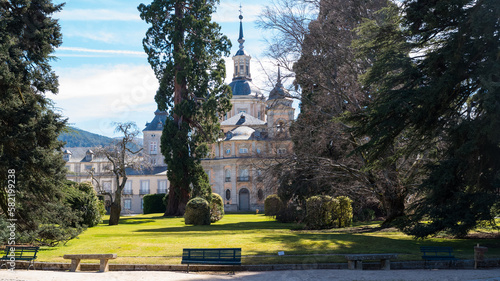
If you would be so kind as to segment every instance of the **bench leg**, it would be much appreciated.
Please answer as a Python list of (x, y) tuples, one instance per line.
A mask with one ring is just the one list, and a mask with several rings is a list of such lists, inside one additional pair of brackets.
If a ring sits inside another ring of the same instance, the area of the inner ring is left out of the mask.
[(360, 260), (355, 262), (356, 264), (356, 270), (362, 270), (363, 264), (362, 266), (363, 262)]
[(350, 270), (354, 270), (355, 268), (355, 262), (351, 260), (348, 260), (348, 269)]
[(80, 259), (72, 259), (70, 268), (70, 272), (73, 272), (80, 271)]
[(109, 271), (109, 260), (107, 259), (101, 259), (100, 262), (100, 267), (99, 272), (105, 272)]
[(390, 270), (390, 260), (386, 259), (388, 260), (381, 260), (381, 269), (384, 270)]

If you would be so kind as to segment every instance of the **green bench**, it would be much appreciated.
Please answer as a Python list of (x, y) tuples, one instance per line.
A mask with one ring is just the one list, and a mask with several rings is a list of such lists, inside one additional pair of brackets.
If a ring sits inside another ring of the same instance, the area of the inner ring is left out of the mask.
[[(12, 266), (9, 268), (15, 268), (15, 262), (20, 261), (29, 261), (27, 269), (29, 270), (30, 267), (34, 267), (32, 268), (35, 269), (34, 265), (34, 261), (36, 258), (39, 247), (31, 246), (17, 246), (13, 245), (11, 246), (6, 246), (4, 252), (4, 256), (0, 258), (1, 263), (0, 268), (3, 268), (4, 264), (8, 268), (8, 264)], [(11, 264), (14, 263), (14, 265)]]
[(190, 248), (192, 249), (183, 249), (182, 261), (180, 262), (183, 264), (187, 264), (187, 270), (189, 273), (189, 264), (203, 264), (226, 265), (241, 265), (241, 248), (194, 248), (196, 249)]
[(451, 266), (451, 262), (458, 260), (453, 254), (453, 248), (451, 247), (435, 246), (421, 246), (419, 250), (423, 253), (422, 258), (423, 259), (427, 262), (428, 261), (442, 261), (449, 260)]

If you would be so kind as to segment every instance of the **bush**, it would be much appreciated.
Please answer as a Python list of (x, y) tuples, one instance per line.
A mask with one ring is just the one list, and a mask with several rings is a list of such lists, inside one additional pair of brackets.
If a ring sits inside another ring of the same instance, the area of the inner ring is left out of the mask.
[(373, 221), (375, 218), (375, 211), (369, 208), (364, 208), (356, 214), (356, 221), (366, 222)]
[[(102, 222), (102, 218), (106, 212), (104, 206), (103, 202), (99, 199), (96, 192), (91, 184), (87, 182), (80, 183), (68, 182), (66, 190), (66, 201), (72, 209), (76, 211), (78, 216), (81, 218), (80, 224), (88, 227), (92, 227), (97, 225)], [(51, 228), (47, 228), (43, 231), (46, 232)], [(75, 223), (72, 225), (76, 227)]]
[(202, 225), (210, 225), (211, 221), (210, 217), (210, 206), (207, 200), (198, 197), (192, 199), (187, 203), (185, 212), (184, 216), (185, 220), (185, 224)]
[(158, 213), (164, 213), (166, 210), (166, 206), (164, 202), (163, 198), (168, 196), (164, 194), (148, 194), (143, 196), (143, 213), (145, 214)]
[(274, 194), (273, 195), (269, 195), (265, 200), (264, 205), (264, 211), (266, 216), (276, 216), (279, 212), (280, 210), (284, 208), (284, 206), (281, 200), (278, 195)]
[(306, 200), (306, 216), (305, 220), (307, 229), (322, 229), (331, 228), (335, 225), (334, 216), (335, 210), (338, 209), (339, 204), (338, 200), (326, 195), (320, 195), (311, 197)]
[(276, 220), (282, 223), (298, 223), (304, 220), (304, 218), (305, 214), (303, 209), (294, 204), (288, 204), (286, 207), (281, 209), (276, 216)]
[(224, 207), (223, 200), (221, 196), (215, 193), (211, 194), (212, 199), (210, 203), (210, 207), (211, 223), (217, 222), (217, 221), (221, 220), (224, 215)]
[(338, 206), (335, 210), (335, 211), (334, 215), (337, 221), (337, 227), (341, 228), (342, 227), (352, 226), (353, 211), (352, 204), (351, 206), (352, 201), (351, 199), (345, 196), (340, 196), (335, 198), (338, 202)]

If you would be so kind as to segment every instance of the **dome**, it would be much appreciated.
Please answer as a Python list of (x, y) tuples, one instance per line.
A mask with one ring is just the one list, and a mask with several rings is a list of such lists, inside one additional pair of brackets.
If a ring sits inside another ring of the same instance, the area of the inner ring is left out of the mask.
[(233, 81), (228, 85), (231, 87), (232, 91), (233, 98), (234, 98), (238, 96), (244, 96), (261, 97), (262, 95), (258, 87), (255, 86), (251, 81), (252, 80), (244, 79), (233, 79)]

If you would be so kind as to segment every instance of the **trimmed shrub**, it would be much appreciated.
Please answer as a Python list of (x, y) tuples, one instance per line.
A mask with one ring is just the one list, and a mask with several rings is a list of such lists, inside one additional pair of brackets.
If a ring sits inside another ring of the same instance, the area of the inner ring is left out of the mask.
[(304, 219), (305, 213), (303, 209), (299, 207), (295, 204), (290, 203), (285, 207), (280, 210), (276, 216), (276, 220), (282, 223), (299, 223), (303, 221)]
[(345, 196), (340, 196), (335, 198), (338, 202), (338, 208), (335, 209), (335, 213), (334, 215), (337, 221), (337, 227), (341, 228), (343, 227), (352, 226), (353, 210), (351, 203), (352, 205), (352, 200), (349, 198)]
[(210, 225), (211, 221), (210, 210), (210, 206), (207, 200), (197, 197), (188, 201), (185, 212), (184, 216), (185, 224), (202, 225)]
[(217, 221), (221, 220), (224, 215), (224, 207), (223, 200), (221, 196), (215, 193), (211, 194), (212, 199), (210, 203), (210, 207), (211, 223), (217, 222)]
[(334, 199), (330, 196), (324, 195), (320, 195), (311, 197), (306, 200), (306, 216), (305, 220), (307, 229), (322, 229), (331, 228), (335, 225), (334, 216), (335, 210), (338, 209), (339, 204), (338, 200)]
[(166, 210), (166, 204), (165, 206), (163, 199), (168, 195), (164, 194), (148, 194), (143, 196), (143, 213), (145, 214), (158, 213), (164, 213)]
[(274, 194), (270, 195), (265, 199), (264, 204), (264, 211), (266, 216), (276, 216), (282, 208), (284, 210), (284, 206), (281, 200), (278, 195)]

